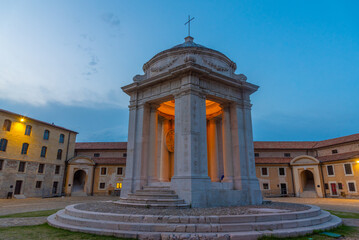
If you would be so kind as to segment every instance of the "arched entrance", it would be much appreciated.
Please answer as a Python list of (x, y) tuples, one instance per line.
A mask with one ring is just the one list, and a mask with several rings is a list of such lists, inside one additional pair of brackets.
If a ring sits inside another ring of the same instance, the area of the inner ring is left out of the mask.
[(315, 187), (314, 174), (309, 170), (304, 170), (301, 174), (301, 180), (302, 190), (301, 197), (317, 197), (317, 195)]
[(73, 179), (73, 183), (72, 192), (84, 192), (84, 188), (86, 180), (86, 175), (85, 171), (81, 170), (77, 170), (74, 175)]

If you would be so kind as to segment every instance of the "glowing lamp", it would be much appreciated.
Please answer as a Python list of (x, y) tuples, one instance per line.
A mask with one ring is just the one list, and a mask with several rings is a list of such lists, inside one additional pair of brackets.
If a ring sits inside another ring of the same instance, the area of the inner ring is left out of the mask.
[(117, 183), (116, 186), (117, 189), (121, 189), (122, 187), (122, 183)]
[(356, 163), (359, 163), (359, 160), (357, 160)]
[(24, 122), (26, 120), (22, 117), (20, 120), (20, 122)]

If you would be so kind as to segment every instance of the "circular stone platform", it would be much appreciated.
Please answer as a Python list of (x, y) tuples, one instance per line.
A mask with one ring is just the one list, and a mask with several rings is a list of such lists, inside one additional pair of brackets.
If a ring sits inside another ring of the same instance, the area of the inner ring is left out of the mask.
[(277, 203), (254, 206), (237, 207), (178, 209), (162, 209), (123, 207), (111, 202), (99, 202), (97, 203), (90, 203), (71, 205), (48, 217), (48, 223), (52, 226), (65, 229), (102, 235), (111, 235), (126, 238), (151, 239), (243, 239), (256, 239), (262, 236), (291, 237), (311, 233), (315, 230), (325, 230), (336, 227), (342, 224), (341, 219), (315, 206)]

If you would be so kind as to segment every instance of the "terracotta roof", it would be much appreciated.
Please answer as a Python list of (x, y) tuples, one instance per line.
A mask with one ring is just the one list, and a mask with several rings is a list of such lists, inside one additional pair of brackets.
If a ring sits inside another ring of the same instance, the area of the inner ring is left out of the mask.
[(288, 164), (292, 159), (291, 157), (283, 158), (285, 157), (278, 158), (272, 157), (264, 158), (260, 157), (256, 157), (255, 159), (255, 163), (258, 164)]
[(316, 158), (322, 162), (335, 161), (344, 160), (352, 158), (359, 158), (359, 151), (354, 151), (352, 152), (340, 153), (331, 155), (316, 157)]
[(352, 134), (354, 135), (350, 135), (336, 138), (320, 141), (313, 147), (318, 148), (330, 146), (334, 145), (339, 144), (356, 141), (359, 141), (359, 134)]
[(97, 158), (95, 157), (91, 159), (97, 164), (100, 165), (111, 165), (122, 164), (126, 164), (126, 158), (105, 158), (99, 157)]
[(127, 142), (77, 142), (75, 146), (75, 149), (78, 150), (127, 150)]
[(254, 149), (300, 149), (310, 149), (318, 142), (310, 141), (255, 141), (254, 144)]
[(59, 126), (58, 126), (54, 124), (42, 121), (32, 118), (19, 114), (2, 109), (0, 109), (0, 112), (7, 113), (5, 114), (13, 115), (19, 118), (24, 117), (25, 119), (25, 123), (27, 119), (28, 120), (36, 122), (49, 126), (53, 127), (67, 131), (73, 132), (73, 133), (77, 134), (79, 133), (72, 130)]

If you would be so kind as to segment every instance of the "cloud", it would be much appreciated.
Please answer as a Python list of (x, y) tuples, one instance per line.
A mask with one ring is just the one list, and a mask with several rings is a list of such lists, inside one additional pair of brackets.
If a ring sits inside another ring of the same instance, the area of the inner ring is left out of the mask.
[(118, 17), (112, 13), (106, 13), (104, 14), (103, 14), (101, 18), (102, 18), (102, 20), (110, 25), (110, 26), (114, 27), (119, 28), (120, 25), (120, 21)]

